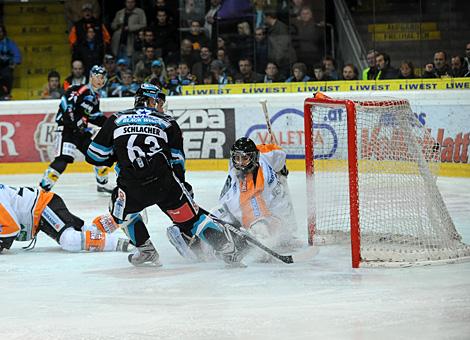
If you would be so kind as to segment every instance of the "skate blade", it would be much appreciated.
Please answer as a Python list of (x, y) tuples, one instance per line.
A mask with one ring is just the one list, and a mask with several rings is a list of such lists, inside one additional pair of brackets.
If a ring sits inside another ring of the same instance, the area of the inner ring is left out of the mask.
[(128, 258), (128, 262), (134, 266), (135, 267), (155, 267), (153, 268), (161, 267), (162, 265), (158, 260), (156, 261), (147, 261), (142, 263), (138, 263), (138, 264), (132, 262), (131, 259), (133, 255), (134, 254), (129, 254)]

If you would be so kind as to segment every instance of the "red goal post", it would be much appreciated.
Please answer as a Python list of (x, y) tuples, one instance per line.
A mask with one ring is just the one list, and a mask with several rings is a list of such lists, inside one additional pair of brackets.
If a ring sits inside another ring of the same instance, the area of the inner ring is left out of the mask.
[(356, 268), (361, 265), (384, 266), (398, 266), (433, 263), (453, 262), (470, 258), (470, 247), (462, 242), (445, 205), (436, 183), (439, 166), (439, 146), (430, 133), (416, 118), (407, 100), (390, 98), (371, 98), (360, 100), (334, 99), (321, 94), (304, 101), (305, 153), (307, 181), (308, 244), (328, 244), (346, 242), (351, 242), (352, 267)]

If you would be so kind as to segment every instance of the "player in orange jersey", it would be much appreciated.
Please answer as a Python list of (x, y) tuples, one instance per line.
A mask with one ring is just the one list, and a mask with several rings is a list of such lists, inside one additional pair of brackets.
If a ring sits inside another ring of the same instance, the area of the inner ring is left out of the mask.
[(0, 183), (0, 252), (5, 249), (9, 249), (14, 241), (30, 241), (33, 248), (38, 232), (42, 231), (58, 242), (62, 249), (69, 251), (129, 251), (129, 241), (124, 238), (120, 238), (115, 234), (111, 234), (117, 227), (112, 218), (109, 214), (99, 216), (94, 220), (92, 225), (84, 225), (84, 221), (71, 213), (60, 196), (54, 193), (28, 187), (22, 187), (14, 188)]
[[(286, 181), (287, 171), (285, 167), (286, 153), (282, 148), (275, 144), (266, 144), (256, 145), (250, 138), (242, 137), (237, 140), (232, 147), (229, 171), (227, 178), (219, 199), (220, 207), (212, 213), (216, 217), (231, 224), (245, 229), (268, 247), (277, 248), (294, 248), (300, 246), (299, 242), (294, 236), (297, 226), (295, 217)], [(191, 238), (180, 231), (177, 226), (170, 226), (167, 230), (167, 235), (171, 243), (183, 257), (195, 260), (207, 258), (207, 251), (197, 243), (187, 242)], [(260, 260), (268, 259), (264, 257)]]

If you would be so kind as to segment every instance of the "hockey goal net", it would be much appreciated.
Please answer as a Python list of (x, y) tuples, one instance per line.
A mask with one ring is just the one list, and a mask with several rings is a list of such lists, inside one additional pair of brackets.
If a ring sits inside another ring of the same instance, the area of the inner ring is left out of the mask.
[(309, 244), (331, 244), (351, 241), (352, 265), (356, 269), (359, 265), (398, 266), (456, 261), (470, 258), (470, 247), (461, 241), (461, 237), (456, 230), (436, 183), (440, 162), (439, 145), (415, 116), (407, 100), (393, 99), (337, 100), (321, 95), (305, 100), (304, 107), (306, 155)]

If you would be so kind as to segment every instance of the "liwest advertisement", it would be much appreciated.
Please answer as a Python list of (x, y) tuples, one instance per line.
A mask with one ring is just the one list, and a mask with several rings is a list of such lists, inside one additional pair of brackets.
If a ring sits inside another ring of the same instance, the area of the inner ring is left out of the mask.
[[(188, 159), (228, 159), (230, 152), (230, 148), (237, 137), (248, 136), (254, 139), (256, 143), (264, 143), (270, 140), (264, 115), (260, 103), (260, 99), (266, 99), (272, 129), (276, 140), (287, 152), (290, 159), (303, 159), (305, 139), (303, 115), (303, 101), (311, 94), (306, 94), (250, 95), (169, 97), (169, 113), (175, 118), (183, 130), (185, 152)], [(0, 163), (23, 162), (47, 162), (55, 157), (54, 143), (58, 128), (54, 122), (58, 101), (29, 101), (27, 102), (12, 102), (7, 105), (0, 105)], [(433, 139), (438, 142), (441, 162), (456, 164), (468, 164), (470, 137), (470, 98), (467, 91), (423, 91), (411, 93), (390, 93), (399, 98), (409, 98), (416, 119), (429, 130)], [(342, 109), (330, 109), (324, 115), (320, 128), (314, 130), (315, 148), (326, 157), (337, 157), (336, 150), (327, 144), (327, 138), (339, 133), (338, 126), (346, 117)], [(103, 100), (101, 106), (104, 111), (109, 113), (126, 109), (132, 105), (132, 100)], [(370, 141), (374, 138), (374, 130), (360, 131), (361, 138)], [(358, 93), (358, 95), (372, 97), (374, 93), (368, 94)], [(350, 92), (337, 95), (351, 96)]]

